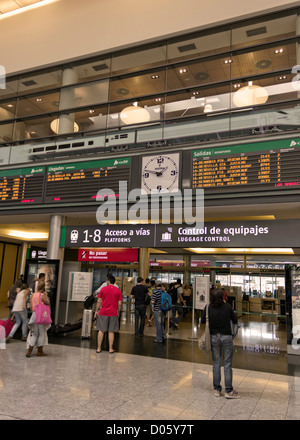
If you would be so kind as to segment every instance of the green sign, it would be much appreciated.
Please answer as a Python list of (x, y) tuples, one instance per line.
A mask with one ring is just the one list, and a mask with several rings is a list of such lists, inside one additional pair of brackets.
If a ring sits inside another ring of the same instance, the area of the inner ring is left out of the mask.
[(226, 146), (214, 148), (194, 150), (193, 153), (193, 158), (217, 156), (220, 155), (227, 155), (234, 154), (249, 153), (258, 151), (283, 149), (292, 151), (296, 148), (300, 148), (300, 138), (293, 138), (291, 139), (285, 139), (272, 141), (251, 143), (247, 144), (243, 144), (230, 146)]
[(131, 164), (131, 158), (117, 158), (102, 160), (82, 162), (75, 163), (71, 163), (59, 165), (54, 165), (48, 166), (48, 173), (59, 172), (71, 171), (87, 169), (96, 168), (102, 168), (113, 167), (126, 166)]

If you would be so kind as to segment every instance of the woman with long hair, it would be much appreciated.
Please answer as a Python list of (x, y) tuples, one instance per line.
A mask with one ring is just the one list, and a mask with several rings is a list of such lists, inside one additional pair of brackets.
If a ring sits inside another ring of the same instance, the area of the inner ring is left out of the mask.
[(45, 290), (45, 282), (40, 281), (37, 286), (37, 290), (32, 296), (30, 301), (30, 305), (32, 313), (29, 324), (30, 331), (27, 340), (27, 346), (28, 350), (25, 357), (30, 357), (34, 347), (37, 346), (38, 349), (37, 354), (39, 356), (48, 356), (43, 350), (44, 345), (48, 343), (47, 331), (50, 325), (38, 324), (35, 321), (35, 307), (39, 304), (40, 300), (45, 304), (49, 305), (49, 299)]
[[(237, 324), (237, 319), (229, 303), (224, 302), (224, 293), (222, 289), (212, 289), (210, 293), (210, 303), (208, 306), (208, 315), (211, 341), (211, 345), (213, 365), (213, 379), (214, 395), (218, 398), (221, 394), (222, 387), (221, 384), (221, 360), (223, 355), (225, 388), (225, 398), (232, 399), (240, 398), (240, 395), (233, 389), (232, 382), (232, 377), (233, 341), (231, 321), (235, 324)], [(206, 307), (200, 322), (206, 322)]]

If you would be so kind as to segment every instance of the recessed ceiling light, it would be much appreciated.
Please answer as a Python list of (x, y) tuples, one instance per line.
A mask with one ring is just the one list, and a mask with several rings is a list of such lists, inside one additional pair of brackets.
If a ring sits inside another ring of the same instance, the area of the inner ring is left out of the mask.
[(287, 76), (285, 75), (280, 76), (278, 79), (281, 80), (287, 79)]
[(7, 106), (8, 108), (12, 108), (13, 106), (13, 104), (8, 104)]
[(233, 62), (233, 60), (231, 59), (226, 59), (224, 62), (224, 64), (229, 64)]
[(155, 102), (161, 102), (162, 100), (162, 98), (155, 98)]
[(234, 88), (238, 88), (242, 86), (239, 84), (234, 84)]
[(38, 102), (41, 102), (42, 100), (42, 98), (36, 98), (37, 103)]
[(155, 74), (157, 75), (152, 75), (151, 78), (154, 79), (158, 79), (159, 77), (159, 75)]
[(282, 48), (278, 49), (277, 48), (274, 52), (275, 54), (279, 54), (284, 52), (284, 49)]
[(187, 71), (187, 69), (185, 68), (181, 68), (179, 71), (180, 74), (186, 73)]

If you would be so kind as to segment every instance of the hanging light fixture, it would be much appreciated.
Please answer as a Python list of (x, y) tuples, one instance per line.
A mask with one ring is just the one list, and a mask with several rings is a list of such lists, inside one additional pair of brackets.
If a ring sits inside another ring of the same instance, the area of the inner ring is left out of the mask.
[[(55, 119), (50, 123), (50, 127), (52, 131), (56, 134), (59, 134), (59, 118)], [(79, 127), (77, 123), (75, 121), (73, 127), (74, 133), (75, 133), (79, 131)]]
[(150, 115), (148, 111), (144, 108), (140, 107), (137, 102), (134, 102), (133, 105), (127, 107), (122, 110), (120, 114), (120, 117), (123, 123), (128, 124), (135, 124), (139, 123), (148, 122), (150, 119)]
[(237, 107), (241, 107), (254, 105), (263, 104), (268, 100), (268, 93), (266, 89), (257, 85), (253, 85), (252, 81), (249, 81), (247, 86), (241, 88), (234, 94), (233, 98), (233, 102)]
[(213, 111), (212, 105), (210, 104), (205, 104), (203, 111), (205, 113), (209, 113)]

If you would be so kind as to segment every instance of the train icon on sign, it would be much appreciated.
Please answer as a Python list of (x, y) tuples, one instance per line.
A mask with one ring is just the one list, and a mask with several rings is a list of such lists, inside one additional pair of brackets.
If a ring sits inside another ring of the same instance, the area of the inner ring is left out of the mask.
[(70, 234), (70, 239), (73, 244), (75, 241), (75, 244), (78, 240), (78, 230), (72, 230)]

